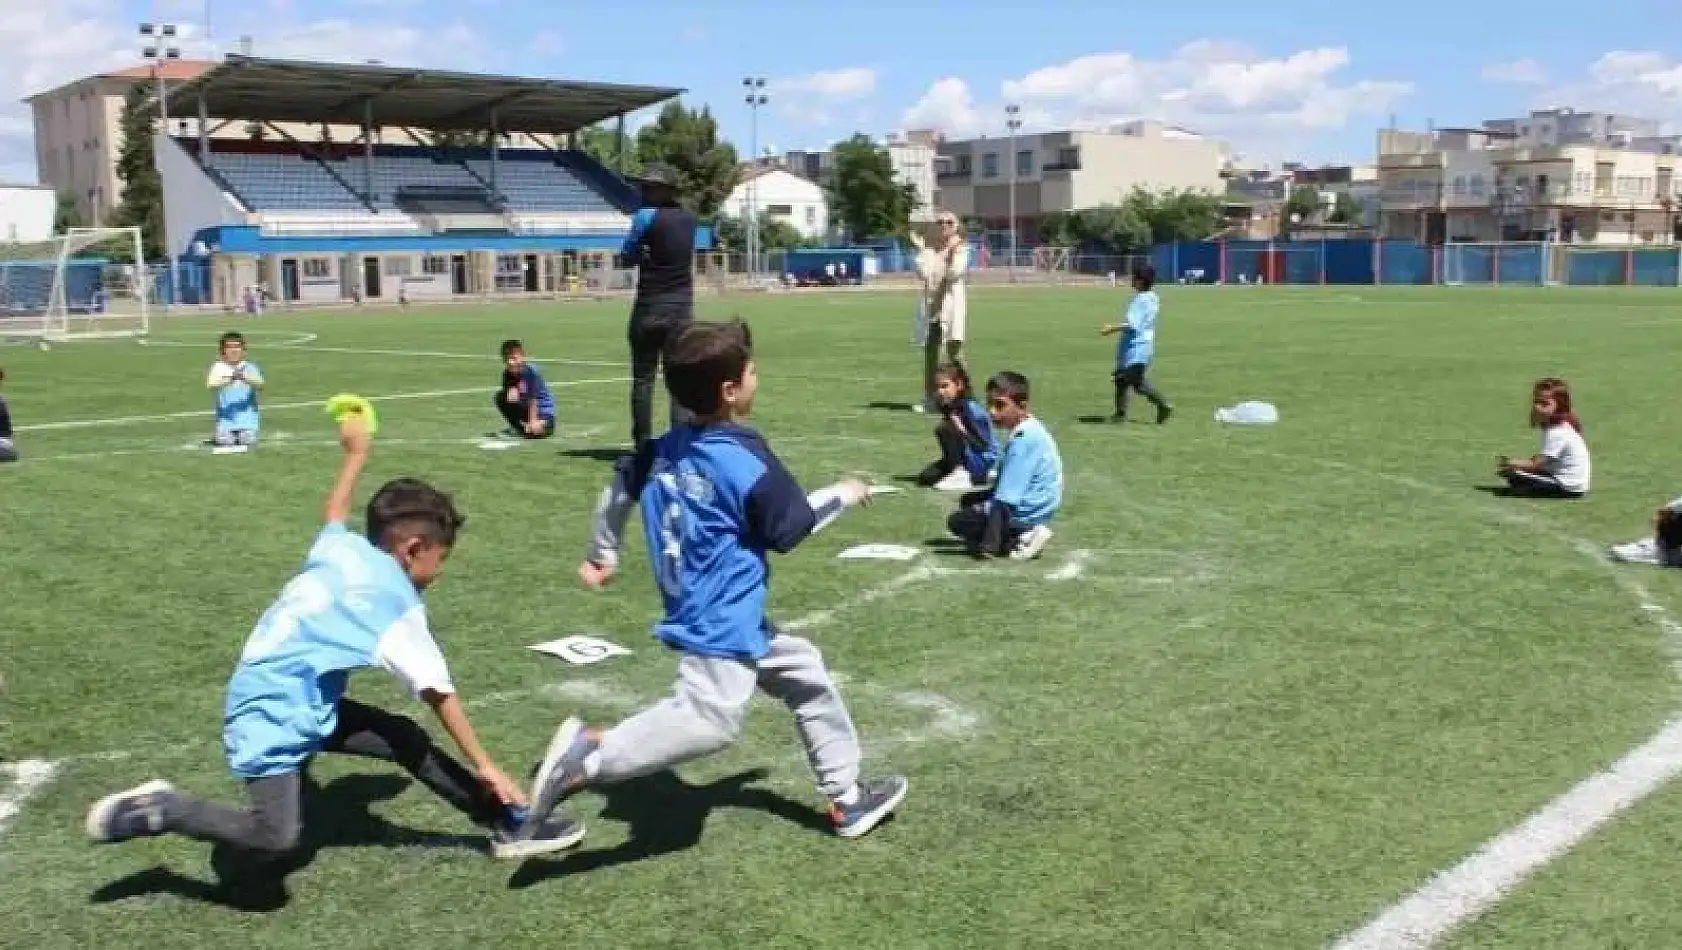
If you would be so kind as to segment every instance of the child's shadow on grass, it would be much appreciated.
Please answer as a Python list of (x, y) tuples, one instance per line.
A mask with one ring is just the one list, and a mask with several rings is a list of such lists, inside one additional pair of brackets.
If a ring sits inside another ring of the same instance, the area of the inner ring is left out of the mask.
[(872, 401), (867, 404), (865, 408), (878, 411), (911, 412), (916, 408), (914, 404), (906, 402), (882, 401)]
[(567, 449), (560, 451), (559, 455), (566, 458), (582, 459), (610, 464), (616, 463), (620, 458), (632, 454), (632, 450), (628, 448), (617, 448), (605, 447), (601, 448)]
[(412, 783), (406, 776), (354, 775), (340, 778), (322, 788), (306, 778), (303, 795), (303, 831), (298, 850), (282, 858), (263, 860), (233, 847), (220, 845), (213, 849), (211, 861), (216, 880), (208, 882), (159, 866), (140, 871), (102, 886), (90, 895), (90, 903), (100, 904), (159, 895), (170, 895), (241, 911), (259, 913), (275, 911), (288, 905), (285, 877), (310, 865), (324, 847), (404, 846), (447, 849), (484, 848), (485, 836), (429, 833), (395, 825), (370, 813), (369, 805), (394, 798)]
[(717, 808), (745, 808), (764, 812), (815, 831), (831, 831), (829, 822), (817, 811), (767, 789), (747, 787), (767, 777), (766, 769), (754, 769), (704, 785), (690, 785), (669, 770), (599, 789), (607, 800), (601, 816), (629, 823), (629, 838), (621, 845), (600, 850), (576, 851), (559, 858), (535, 858), (522, 865), (509, 882), (510, 889), (523, 889), (556, 877), (599, 870), (688, 850), (700, 841), (708, 816)]

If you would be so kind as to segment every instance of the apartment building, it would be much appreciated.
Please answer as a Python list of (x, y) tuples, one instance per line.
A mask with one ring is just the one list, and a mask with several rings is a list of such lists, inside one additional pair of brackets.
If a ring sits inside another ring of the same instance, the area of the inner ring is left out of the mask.
[(1675, 174), (1679, 158), (1653, 124), (1603, 114), (1552, 110), (1521, 120), (1491, 120), (1482, 127), (1421, 132), (1384, 130), (1378, 136), (1381, 235), (1429, 242), (1554, 241), (1593, 244), (1672, 244), (1678, 241), (1678, 205), (1682, 192)]
[(1225, 193), (1230, 154), (1224, 143), (1153, 121), (1120, 123), (1102, 131), (1076, 130), (943, 142), (936, 157), (937, 204), (977, 227), (1010, 231), (1012, 195), (1014, 191), (1015, 227), (1023, 241), (1035, 238), (1040, 220), (1047, 215), (1119, 203), (1137, 186), (1154, 191), (1173, 189)]

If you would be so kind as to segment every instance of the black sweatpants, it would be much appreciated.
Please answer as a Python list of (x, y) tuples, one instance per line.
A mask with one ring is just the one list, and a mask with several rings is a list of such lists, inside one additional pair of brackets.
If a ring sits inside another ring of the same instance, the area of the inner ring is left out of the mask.
[(1119, 417), (1126, 417), (1129, 398), (1129, 389), (1134, 390), (1151, 402), (1160, 412), (1169, 405), (1166, 397), (1152, 386), (1146, 378), (1148, 364), (1140, 363), (1130, 365), (1115, 371), (1112, 376), (1114, 387), (1114, 414)]
[[(639, 446), (653, 438), (652, 423), (653, 389), (662, 362), (664, 350), (694, 319), (692, 301), (671, 301), (645, 302), (640, 300), (633, 304), (627, 334), (631, 352), (633, 378), (630, 397), (632, 420), (632, 442)], [(670, 406), (669, 417), (670, 425), (676, 427), (687, 421), (689, 414), (673, 401)]]
[(997, 556), (1007, 555), (1027, 528), (1016, 521), (1009, 506), (993, 501), (990, 489), (964, 494), (960, 500), (960, 507), (948, 518), (948, 529), (956, 537), (964, 541), (972, 551)]
[(541, 419), (546, 424), (539, 434), (533, 435), (526, 432), (525, 427), (529, 410), (527, 400), (511, 400), (507, 398), (507, 391), (499, 388), (494, 400), (495, 406), (510, 428), (529, 439), (542, 439), (553, 435), (556, 428), (554, 420)]
[[(429, 734), (414, 720), (345, 698), (339, 703), (339, 726), (322, 751), (386, 760), (397, 763), (436, 794), (481, 826), (488, 826), (503, 817), (506, 808), (466, 768), (434, 744)], [(301, 796), (304, 775), (300, 771), (251, 780), (246, 784), (250, 808), (240, 811), (178, 794), (167, 796), (164, 807), (164, 830), (203, 841), (231, 845), (268, 857), (280, 857), (297, 847), (302, 833)]]
[(918, 477), (918, 483), (925, 486), (933, 486), (955, 471), (964, 468), (966, 447), (966, 439), (949, 417), (943, 417), (935, 430), (936, 439), (940, 452), (940, 457), (921, 472)]
[(1566, 489), (1553, 475), (1514, 469), (1503, 474), (1511, 493), (1528, 497), (1575, 499), (1584, 497), (1584, 493)]

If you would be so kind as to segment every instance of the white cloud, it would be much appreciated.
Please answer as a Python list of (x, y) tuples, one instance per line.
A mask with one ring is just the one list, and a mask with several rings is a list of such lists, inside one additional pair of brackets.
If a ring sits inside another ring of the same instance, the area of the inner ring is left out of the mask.
[(1589, 65), (1583, 76), (1549, 88), (1536, 97), (1533, 104), (1542, 108), (1568, 106), (1585, 110), (1603, 110), (1657, 120), (1682, 129), (1682, 61), (1653, 51), (1614, 51), (1605, 54)]
[(1487, 82), (1514, 85), (1543, 85), (1548, 81), (1544, 67), (1537, 60), (1525, 58), (1509, 62), (1493, 64), (1484, 68), (1481, 72), (1481, 78)]
[(7, 51), (6, 69), (0, 69), (0, 181), (30, 183), (37, 180), (33, 143), (33, 121), (29, 107), (19, 101), (94, 71), (135, 63), (139, 46), (134, 25), (122, 18), (123, 6), (116, 0), (60, 0), (56, 2), (0, 3), (0, 48)]
[(1342, 80), (1338, 74), (1351, 63), (1347, 49), (1309, 48), (1282, 58), (1267, 58), (1241, 45), (1207, 40), (1188, 43), (1163, 60), (1145, 59), (1123, 51), (1085, 56), (1030, 72), (1001, 84), (997, 96), (979, 99), (964, 80), (952, 76), (938, 80), (901, 118), (905, 128), (939, 127), (951, 135), (966, 136), (1003, 130), (1005, 102), (1019, 105), (1025, 129), (1098, 125), (1130, 118), (1155, 118), (1202, 132), (1253, 141), (1345, 127), (1357, 115), (1382, 113), (1413, 90), (1412, 83), (1392, 80)]
[(792, 121), (815, 125), (827, 125), (833, 121), (839, 106), (855, 103), (873, 96), (877, 87), (877, 71), (867, 67), (849, 67), (830, 70), (822, 70), (798, 76), (774, 78), (768, 81), (766, 93), (779, 113)]
[(336, 18), (274, 27), (253, 34), (253, 54), (275, 58), (344, 63), (362, 63), (372, 60), (388, 65), (473, 69), (490, 65), (492, 50), (475, 28), (461, 23), (432, 27), (422, 27), (400, 22), (367, 22)]

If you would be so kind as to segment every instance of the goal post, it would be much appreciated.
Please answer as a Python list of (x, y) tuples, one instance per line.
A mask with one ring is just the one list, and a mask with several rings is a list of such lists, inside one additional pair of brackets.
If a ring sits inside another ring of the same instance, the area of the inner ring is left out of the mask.
[(145, 260), (140, 228), (75, 228), (42, 242), (0, 243), (0, 338), (34, 339), (42, 343), (103, 338), (141, 337), (149, 333), (152, 280)]

